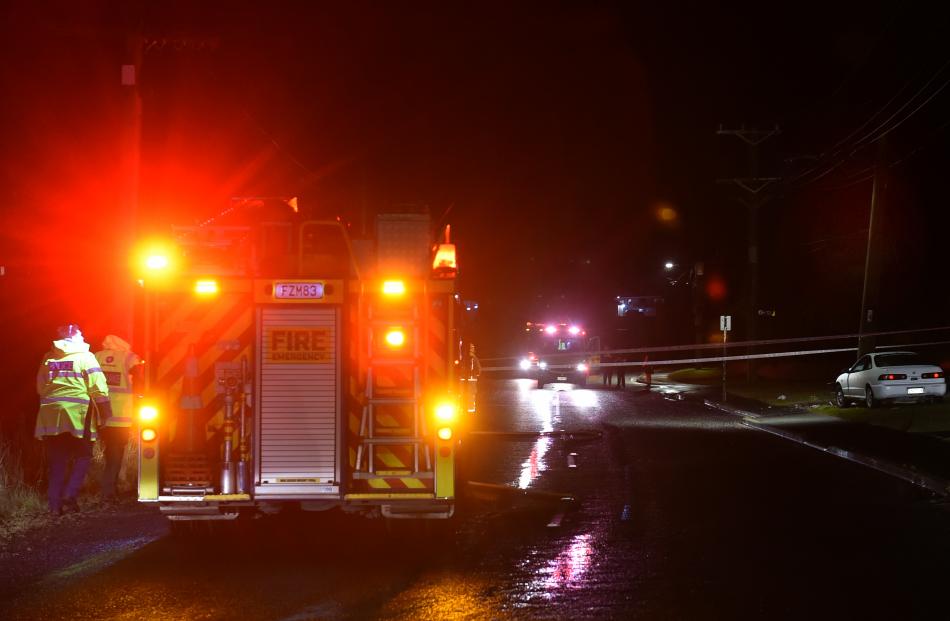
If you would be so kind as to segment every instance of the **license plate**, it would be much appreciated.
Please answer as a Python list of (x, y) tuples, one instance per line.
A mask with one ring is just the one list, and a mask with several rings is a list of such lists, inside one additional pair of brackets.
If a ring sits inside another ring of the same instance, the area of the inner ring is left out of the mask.
[(924, 388), (918, 387), (914, 387), (916, 388), (908, 388), (907, 390), (907, 394), (923, 394), (924, 392)]
[(558, 376), (557, 379), (557, 381), (567, 381), (567, 377), (565, 376)]
[(324, 284), (321, 282), (279, 282), (274, 284), (274, 297), (278, 299), (321, 299), (324, 295)]

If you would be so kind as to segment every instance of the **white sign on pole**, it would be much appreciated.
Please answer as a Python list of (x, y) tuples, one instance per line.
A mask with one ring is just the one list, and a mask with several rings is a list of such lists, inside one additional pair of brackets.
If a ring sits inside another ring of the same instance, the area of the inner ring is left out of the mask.
[(720, 330), (725, 331), (731, 331), (731, 315), (720, 315)]

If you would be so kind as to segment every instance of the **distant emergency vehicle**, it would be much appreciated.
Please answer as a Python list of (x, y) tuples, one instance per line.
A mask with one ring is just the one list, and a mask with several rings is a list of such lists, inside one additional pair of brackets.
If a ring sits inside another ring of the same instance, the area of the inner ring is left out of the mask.
[(519, 361), (519, 367), (524, 374), (537, 380), (539, 388), (551, 383), (563, 383), (585, 386), (591, 365), (588, 358), (588, 341), (587, 330), (579, 323), (567, 321), (555, 322), (529, 322), (525, 323), (525, 344), (529, 350)]

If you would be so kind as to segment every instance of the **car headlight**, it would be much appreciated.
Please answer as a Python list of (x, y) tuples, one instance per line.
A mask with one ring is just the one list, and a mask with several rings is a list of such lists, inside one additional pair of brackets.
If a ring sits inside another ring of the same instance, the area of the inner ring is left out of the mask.
[(588, 370), (588, 365), (585, 363), (581, 362), (576, 365), (576, 370), (579, 372), (587, 372)]
[(525, 359), (522, 359), (519, 364), (519, 365), (522, 370), (526, 370), (530, 369), (531, 364), (529, 360)]
[(548, 365), (547, 364), (546, 362), (542, 361), (538, 363), (540, 364), (539, 365), (540, 369), (546, 369)]

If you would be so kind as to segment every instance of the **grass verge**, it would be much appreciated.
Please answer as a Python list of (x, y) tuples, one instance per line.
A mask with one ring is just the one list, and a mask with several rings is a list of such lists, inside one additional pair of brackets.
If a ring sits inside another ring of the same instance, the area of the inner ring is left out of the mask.
[(0, 538), (30, 527), (38, 517), (45, 516), (46, 510), (46, 499), (36, 488), (28, 484), (25, 479), (22, 454), (7, 440), (0, 438)]
[(950, 433), (950, 403), (942, 402), (934, 404), (911, 403), (901, 404), (890, 404), (873, 409), (856, 406), (841, 408), (829, 405), (818, 408), (814, 412), (850, 421), (874, 425), (911, 433)]
[[(33, 527), (41, 526), (49, 522), (45, 492), (37, 486), (26, 482), (23, 453), (14, 446), (10, 441), (0, 438), (0, 540)], [(80, 504), (88, 504), (91, 498), (96, 498), (99, 491), (99, 483), (104, 466), (104, 459), (100, 444), (96, 442), (92, 462), (80, 495)], [(126, 453), (118, 484), (119, 494), (136, 490), (137, 480), (137, 456), (136, 440), (134, 436)]]
[[(950, 434), (950, 403), (889, 403), (874, 409), (869, 409), (856, 405), (846, 408), (838, 408), (832, 404), (833, 395), (830, 384), (816, 381), (788, 381), (760, 380), (751, 384), (740, 379), (730, 382), (727, 375), (727, 388), (729, 393), (774, 407), (789, 406), (807, 407), (809, 412), (838, 418), (852, 422), (874, 425), (908, 433)], [(721, 368), (690, 368), (674, 370), (668, 374), (671, 381), (696, 384), (715, 385), (721, 383)]]
[[(731, 381), (727, 374), (726, 386), (728, 393), (772, 406), (811, 406), (829, 403), (832, 396), (830, 386), (820, 381), (784, 380), (780, 381), (763, 379), (750, 383), (743, 376), (738, 376)], [(717, 385), (721, 383), (721, 367), (716, 367), (678, 369), (667, 374), (670, 381), (690, 384)]]

